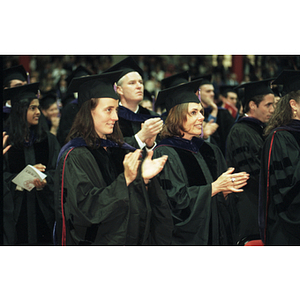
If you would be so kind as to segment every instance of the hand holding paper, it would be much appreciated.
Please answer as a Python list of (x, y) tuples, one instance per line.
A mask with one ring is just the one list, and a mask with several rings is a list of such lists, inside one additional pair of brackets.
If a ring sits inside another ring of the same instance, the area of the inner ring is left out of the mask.
[(47, 175), (43, 173), (32, 165), (28, 165), (11, 181), (14, 183), (18, 186), (29, 191), (30, 191), (35, 187), (38, 189), (42, 189), (46, 184), (47, 183), (45, 179)]

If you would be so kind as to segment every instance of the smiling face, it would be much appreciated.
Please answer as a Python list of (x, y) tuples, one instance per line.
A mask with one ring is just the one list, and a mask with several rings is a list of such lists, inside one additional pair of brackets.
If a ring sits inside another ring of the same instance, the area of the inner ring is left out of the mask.
[(100, 138), (106, 139), (106, 135), (114, 133), (113, 132), (114, 126), (116, 121), (118, 121), (118, 115), (117, 111), (118, 107), (118, 101), (112, 98), (99, 98), (98, 103), (94, 110), (91, 111), (92, 116), (94, 124), (95, 130)]
[(192, 103), (192, 102), (188, 104), (188, 112), (186, 117), (186, 121), (183, 122), (183, 126), (184, 130), (183, 135), (184, 133), (183, 138), (190, 140), (195, 136), (199, 136), (201, 134), (202, 130), (202, 126), (204, 119), (204, 115), (203, 117), (204, 111), (202, 105), (199, 103)]
[(37, 99), (33, 99), (35, 100), (32, 100), (27, 110), (27, 120), (29, 127), (33, 125), (37, 125), (39, 122), (40, 115), (39, 104), (39, 100)]
[(125, 99), (125, 101), (132, 101), (139, 102), (144, 99), (143, 98), (144, 89), (143, 80), (141, 76), (138, 72), (130, 72), (123, 76), (121, 80), (121, 84), (117, 86), (117, 93), (120, 95), (121, 99)]

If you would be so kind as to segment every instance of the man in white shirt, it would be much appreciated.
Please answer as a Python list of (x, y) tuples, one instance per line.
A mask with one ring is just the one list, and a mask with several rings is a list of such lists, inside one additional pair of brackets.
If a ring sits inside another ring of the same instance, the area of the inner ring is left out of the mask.
[(141, 149), (152, 150), (156, 144), (156, 139), (163, 126), (163, 122), (159, 115), (154, 112), (142, 107), (139, 103), (143, 100), (144, 94), (143, 72), (141, 69), (132, 57), (128, 57), (107, 70), (104, 73), (120, 70), (124, 71), (121, 74), (119, 79), (116, 83), (116, 92), (120, 95), (119, 112), (119, 125), (124, 137), (124, 141), (133, 146)]

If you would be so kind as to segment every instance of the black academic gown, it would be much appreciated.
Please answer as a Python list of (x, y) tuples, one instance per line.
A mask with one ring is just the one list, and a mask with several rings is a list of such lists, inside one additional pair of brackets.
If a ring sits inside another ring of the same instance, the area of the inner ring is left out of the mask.
[(202, 139), (194, 137), (191, 141), (177, 137), (163, 139), (157, 146), (154, 151), (154, 157), (159, 157), (162, 155), (168, 155), (168, 159), (162, 172), (158, 174), (159, 181), (162, 188), (166, 193), (172, 213), (174, 223), (172, 241), (172, 245), (232, 245), (232, 231), (231, 218), (229, 211), (228, 204), (221, 192), (211, 198), (211, 183), (217, 179), (227, 168), (224, 158), (219, 148), (212, 144), (204, 142)]
[(236, 206), (238, 214), (236, 217), (239, 223), (237, 230), (236, 243), (247, 237), (253, 239), (259, 238), (258, 217), (259, 180), (259, 174), (261, 165), (260, 161), (261, 157), (261, 151), (264, 143), (263, 132), (265, 126), (263, 123), (256, 119), (248, 117), (243, 117), (233, 126), (228, 136), (227, 141), (226, 159), (228, 167), (234, 167), (236, 172), (246, 172), (250, 174), (250, 177), (247, 182), (247, 185), (243, 187), (244, 191), (236, 194), (236, 201), (231, 204)]
[[(10, 192), (3, 202), (13, 200), (13, 216), (15, 228), (8, 229), (12, 232), (16, 231), (16, 238), (12, 244), (33, 245), (52, 245), (52, 233), (54, 222), (54, 211), (53, 192), (54, 186), (53, 179), (56, 165), (56, 161), (60, 148), (55, 136), (47, 131), (42, 141), (34, 143), (21, 149), (12, 146), (4, 156), (4, 171), (3, 176), (5, 183)], [(34, 165), (39, 163), (43, 164), (47, 167), (45, 172), (46, 176), (47, 184), (43, 189), (38, 191), (34, 188), (29, 192), (25, 190), (21, 191), (16, 190), (16, 186), (11, 180), (29, 164)], [(5, 207), (10, 207), (10, 203), (5, 203)]]
[(128, 109), (123, 106), (119, 106), (118, 116), (119, 118), (119, 125), (123, 135), (124, 139), (125, 142), (132, 146), (136, 148), (140, 148), (134, 136), (137, 133), (141, 130), (141, 124), (145, 122), (148, 119), (154, 117), (159, 117), (159, 115), (158, 114), (143, 107), (139, 105), (139, 109), (138, 109), (137, 113), (135, 113)]
[[(121, 148), (111, 141), (101, 139), (101, 147), (93, 150), (88, 147), (82, 139), (77, 138), (65, 145), (61, 152), (55, 178), (56, 244), (61, 245), (142, 245), (157, 244), (168, 245), (171, 241), (172, 220), (165, 195), (157, 189), (158, 182), (151, 181), (148, 193), (140, 175), (127, 188), (123, 170), (123, 158), (127, 152), (134, 149), (126, 144)], [(102, 147), (107, 146), (107, 151)]]
[(260, 184), (260, 216), (259, 220), (260, 224), (261, 236), (266, 245), (300, 245), (300, 120), (293, 120), (290, 124), (274, 130), (267, 138), (263, 147)]

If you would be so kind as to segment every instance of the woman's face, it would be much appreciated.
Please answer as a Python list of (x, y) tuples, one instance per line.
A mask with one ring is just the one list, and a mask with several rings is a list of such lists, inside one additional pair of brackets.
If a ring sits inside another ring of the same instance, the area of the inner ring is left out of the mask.
[(35, 100), (32, 100), (28, 108), (27, 113), (27, 120), (29, 127), (33, 125), (37, 125), (39, 122), (40, 115), (39, 104), (39, 100), (37, 99), (33, 99)]
[(118, 107), (118, 100), (116, 100), (112, 98), (99, 98), (98, 103), (94, 110), (91, 112), (94, 124), (95, 130), (100, 138), (106, 139), (106, 135), (114, 133), (113, 132), (114, 126), (116, 121), (118, 121), (118, 115), (117, 111)]
[(190, 140), (195, 136), (199, 136), (201, 134), (202, 130), (202, 126), (204, 119), (203, 113), (204, 115), (203, 106), (199, 103), (192, 103), (192, 102), (188, 104), (188, 108), (187, 119), (183, 123), (184, 132), (181, 132), (184, 134), (183, 138)]
[(49, 120), (53, 117), (57, 117), (59, 113), (59, 111), (57, 103), (56, 102), (54, 103), (50, 106), (49, 107), (48, 109), (44, 110), (42, 110), (42, 111), (46, 118), (50, 119)]

